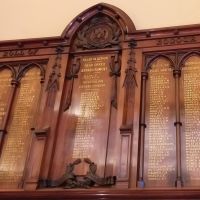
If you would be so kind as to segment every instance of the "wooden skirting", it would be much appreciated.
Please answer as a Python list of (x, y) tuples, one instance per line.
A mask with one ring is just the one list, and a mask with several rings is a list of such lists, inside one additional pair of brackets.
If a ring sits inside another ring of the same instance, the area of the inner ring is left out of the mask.
[(171, 189), (155, 190), (148, 189), (142, 190), (120, 190), (112, 189), (108, 190), (108, 189), (103, 190), (89, 189), (83, 189), (81, 190), (49, 190), (27, 191), (0, 191), (0, 199), (2, 200), (6, 199), (25, 200), (34, 200), (38, 199), (51, 200), (65, 200), (63, 199), (70, 200), (81, 200), (85, 199), (90, 200), (95, 200), (99, 199), (103, 200), (104, 199), (108, 200), (115, 199), (113, 200), (140, 199), (153, 199), (151, 200), (158, 199), (200, 199), (200, 190), (198, 189), (181, 189), (169, 190)]

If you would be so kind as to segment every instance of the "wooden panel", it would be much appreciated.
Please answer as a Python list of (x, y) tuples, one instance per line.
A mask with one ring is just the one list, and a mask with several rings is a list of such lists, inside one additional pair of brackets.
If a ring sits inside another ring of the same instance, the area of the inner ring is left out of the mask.
[(104, 137), (104, 143), (106, 143), (107, 136), (102, 135), (104, 134), (107, 135), (108, 129), (109, 118), (110, 104), (110, 100), (109, 96), (110, 88), (109, 68), (108, 69), (109, 63), (109, 56), (92, 56), (90, 57), (83, 57), (81, 67), (80, 73), (79, 84), (77, 81), (77, 90), (75, 90), (78, 95), (79, 103), (76, 107), (77, 124), (76, 122), (75, 138), (73, 150), (73, 158), (83, 158), (91, 156), (91, 151), (97, 148), (97, 145), (95, 148), (94, 144), (98, 145), (94, 140), (100, 141)]
[[(98, 4), (83, 12), (72, 21), (63, 32), (62, 37), (44, 38), (29, 40), (0, 42), (0, 51), (1, 67), (0, 74), (0, 147), (3, 147), (0, 159), (0, 189), (14, 189), (19, 188), (36, 190), (39, 178), (44, 187), (49, 187), (49, 180), (56, 180), (70, 169), (65, 166), (78, 158), (82, 159), (87, 157), (97, 164), (97, 175), (102, 176), (117, 175), (117, 183), (114, 190), (104, 190), (105, 194), (101, 193), (101, 189), (97, 190), (63, 191), (51, 188), (42, 192), (38, 191), (31, 193), (32, 199), (36, 198), (97, 199), (99, 195), (109, 199), (136, 198), (166, 199), (191, 198), (199, 199), (200, 173), (200, 141), (199, 137), (200, 119), (199, 105), (200, 69), (200, 26), (175, 27), (160, 29), (135, 31), (134, 26), (129, 17), (118, 8), (105, 4)], [(41, 97), (38, 115), (36, 107), (41, 88), (40, 81), (40, 72), (37, 67), (27, 72), (18, 86), (26, 61), (44, 60), (48, 60), (47, 76), (43, 83), (46, 90)], [(75, 167), (74, 174), (83, 176), (88, 170), (88, 164), (83, 163)], [(7, 192), (5, 198), (16, 195), (20, 198), (29, 199), (29, 193)], [(142, 67), (142, 56), (147, 56), (145, 62), (151, 62), (149, 70)], [(30, 128), (35, 125), (35, 132), (37, 140), (31, 140), (31, 133)], [(184, 68), (179, 68), (183, 58), (186, 62)], [(130, 187), (135, 190), (121, 190), (123, 187)], [(141, 188), (148, 188), (143, 190), (136, 190), (137, 186)], [(188, 189), (187, 187), (196, 188), (198, 190)], [(11, 77), (13, 85), (10, 87)], [(186, 187), (176, 189), (172, 187)], [(172, 70), (169, 65), (174, 65)], [(36, 116), (37, 122), (33, 123)], [(171, 187), (167, 191), (165, 187)], [(29, 148), (31, 141), (33, 145)]]
[(200, 139), (199, 135), (200, 125), (200, 56), (192, 56), (186, 61), (182, 70), (181, 84), (182, 98), (182, 119), (183, 123), (182, 136), (182, 158), (183, 162), (182, 163), (184, 182), (184, 186), (200, 186)]
[[(97, 175), (103, 176), (104, 174), (107, 150), (107, 144), (110, 120), (111, 92), (112, 80), (109, 74), (109, 65), (111, 61), (111, 55), (99, 54), (101, 55), (85, 56), (80, 57), (80, 70), (77, 79), (74, 80), (71, 105), (67, 111), (63, 113), (60, 122), (58, 133), (59, 133), (58, 146), (55, 157), (54, 166), (54, 170), (57, 177), (61, 176), (65, 169), (66, 165), (78, 158), (88, 158), (97, 164)], [(88, 164), (83, 162), (76, 167), (76, 174), (84, 175), (88, 170)], [(62, 155), (64, 159), (62, 163), (58, 163), (61, 155)]]
[(31, 132), (30, 129), (32, 128), (36, 111), (41, 86), (40, 81), (40, 70), (37, 68), (32, 68), (26, 72), (25, 76), (21, 79), (21, 83), (17, 92), (10, 118), (7, 129), (8, 131), (0, 161), (0, 188), (18, 188), (22, 184), (23, 172), (25, 164), (27, 153), (29, 148)]
[(125, 179), (127, 179), (129, 174), (129, 164), (130, 148), (130, 138), (131, 136), (127, 134), (126, 136), (125, 134), (121, 136), (121, 144), (120, 149), (121, 147), (120, 163), (120, 169), (119, 176), (120, 180)]
[[(74, 142), (72, 154), (72, 159), (79, 158), (89, 158), (96, 163), (99, 168), (99, 174), (102, 176), (104, 173), (104, 168), (106, 156), (109, 124), (109, 120), (111, 97), (110, 98), (111, 86), (111, 79), (109, 76), (109, 67), (110, 57), (106, 55), (98, 55), (96, 56), (86, 56), (82, 57), (81, 62), (81, 68), (79, 74), (79, 79), (75, 83), (74, 88), (74, 92), (72, 109), (76, 117), (74, 137)], [(88, 166), (84, 164), (81, 169), (79, 173), (85, 174), (88, 169)]]
[(168, 61), (162, 58), (158, 58), (153, 64), (149, 72), (149, 77), (147, 81), (147, 91), (146, 114), (146, 123), (147, 127), (145, 133), (145, 140), (144, 163), (144, 171), (145, 187), (161, 187), (174, 186), (175, 178), (176, 152), (175, 154), (176, 143), (174, 123), (174, 83), (172, 70)]

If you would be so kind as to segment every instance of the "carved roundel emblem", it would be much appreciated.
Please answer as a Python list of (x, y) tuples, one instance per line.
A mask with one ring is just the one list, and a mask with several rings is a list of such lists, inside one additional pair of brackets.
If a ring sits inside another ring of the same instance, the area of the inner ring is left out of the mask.
[(75, 48), (88, 49), (94, 49), (111, 47), (114, 45), (118, 45), (119, 43), (119, 38), (121, 34), (121, 31), (117, 24), (107, 17), (96, 17), (98, 18), (94, 18), (81, 29), (77, 34), (77, 36), (75, 42)]
[(99, 45), (103, 47), (111, 40), (112, 32), (111, 28), (109, 26), (103, 25), (97, 25), (99, 26), (94, 26), (89, 30), (88, 31), (87, 36), (87, 40), (89, 44), (94, 45), (94, 46)]

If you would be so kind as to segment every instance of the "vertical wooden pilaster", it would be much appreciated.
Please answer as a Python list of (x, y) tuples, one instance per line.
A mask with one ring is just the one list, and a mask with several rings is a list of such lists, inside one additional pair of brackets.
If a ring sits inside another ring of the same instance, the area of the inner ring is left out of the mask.
[(135, 87), (137, 87), (136, 76), (137, 68), (136, 70), (135, 64), (136, 62), (135, 57), (135, 53), (134, 48), (137, 46), (136, 41), (132, 40), (129, 44), (130, 50), (128, 59), (127, 63), (128, 65), (125, 72), (126, 74), (123, 85), (124, 89), (125, 87), (123, 113), (122, 124), (120, 128), (120, 156), (119, 169), (119, 173), (118, 180), (125, 183), (129, 186), (130, 182), (130, 177), (131, 155), (132, 146), (133, 130), (133, 125), (134, 107)]
[(144, 179), (144, 149), (145, 131), (146, 126), (145, 121), (145, 111), (146, 93), (146, 81), (148, 77), (148, 73), (146, 72), (142, 72), (142, 87), (141, 104), (141, 111), (140, 128), (139, 146), (139, 171), (137, 185), (140, 188), (144, 188), (145, 184)]
[(176, 128), (176, 177), (175, 186), (178, 187), (182, 187), (183, 185), (181, 169), (181, 128), (182, 124), (180, 120), (180, 86), (179, 82), (181, 74), (181, 70), (179, 68), (177, 71), (177, 69), (173, 71), (173, 73), (175, 80), (175, 98), (176, 116), (176, 120), (174, 124)]

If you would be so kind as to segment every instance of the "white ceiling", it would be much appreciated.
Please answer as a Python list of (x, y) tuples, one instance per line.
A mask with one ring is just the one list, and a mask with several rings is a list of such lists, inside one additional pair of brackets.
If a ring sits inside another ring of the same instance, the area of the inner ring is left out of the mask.
[[(91, 6), (102, 1), (96, 0), (0, 0), (0, 40), (22, 39), (29, 38), (47, 37), (54, 36), (59, 36), (70, 21), (81, 12)], [(104, 0), (104, 2), (117, 6), (129, 15), (132, 19), (137, 29), (157, 28), (181, 25), (196, 24), (200, 23), (200, 0)]]

